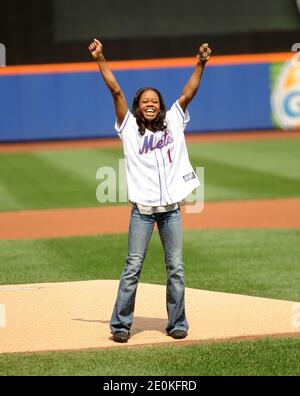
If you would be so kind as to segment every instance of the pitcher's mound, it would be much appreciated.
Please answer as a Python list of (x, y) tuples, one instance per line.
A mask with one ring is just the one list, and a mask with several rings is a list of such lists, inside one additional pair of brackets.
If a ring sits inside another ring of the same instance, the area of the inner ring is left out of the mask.
[(139, 284), (136, 303), (135, 317), (130, 339), (127, 344), (117, 344), (112, 341), (109, 329), (109, 323), (118, 287), (118, 281), (112, 280), (95, 281), (7, 286), (0, 286), (0, 301), (2, 309), (2, 315), (0, 331), (0, 353), (91, 349), (165, 343), (196, 342), (211, 340), (220, 340), (245, 337), (256, 337), (268, 335), (277, 335), (300, 334), (297, 320), (300, 310), (300, 304), (291, 302), (191, 289), (186, 288), (186, 301), (187, 317), (190, 325), (189, 336), (183, 341), (175, 340), (165, 334), (167, 320), (165, 298), (166, 293), (165, 286), (146, 284)]

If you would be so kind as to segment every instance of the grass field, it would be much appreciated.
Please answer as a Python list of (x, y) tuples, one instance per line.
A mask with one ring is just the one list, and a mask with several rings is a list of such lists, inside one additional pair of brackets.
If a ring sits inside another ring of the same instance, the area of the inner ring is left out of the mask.
[[(188, 287), (217, 291), (237, 293), (257, 296), (300, 301), (300, 277), (299, 268), (300, 246), (300, 230), (211, 230), (209, 231), (186, 231), (184, 235), (184, 254), (186, 273), (186, 283)], [(89, 280), (96, 279), (119, 279), (127, 252), (127, 234), (123, 235), (109, 235), (93, 237), (84, 237), (23, 241), (0, 241), (0, 260), (1, 264), (0, 283), (5, 284), (32, 283)], [(166, 277), (165, 273), (162, 248), (156, 232), (151, 241), (148, 254), (144, 264), (141, 281), (146, 283), (165, 284)]]
[[(124, 350), (0, 355), (0, 375), (226, 375), (300, 375), (300, 338), (287, 338), (200, 345), (141, 348), (132, 348)], [(300, 275), (299, 268), (300, 246), (300, 230), (211, 230), (207, 231), (189, 231), (184, 233), (184, 252), (186, 271), (186, 283), (188, 287), (282, 299), (300, 301)], [(97, 183), (95, 178), (97, 169), (102, 166), (118, 167), (118, 159), (123, 157), (120, 149), (83, 150), (46, 151), (35, 153), (0, 154), (0, 211), (45, 208), (97, 206), (95, 194)], [(194, 144), (188, 148), (193, 166), (205, 166), (205, 200), (227, 200), (300, 196), (300, 139), (286, 140)], [(20, 241), (0, 241), (0, 284), (51, 282), (99, 279), (118, 279), (123, 266), (127, 248), (126, 234), (89, 237)], [(163, 256), (158, 235), (154, 234), (140, 281), (159, 284), (165, 284)]]
[(131, 376), (161, 376), (240, 375), (291, 375), (300, 376), (300, 339), (288, 339), (276, 340), (268, 339), (262, 340), (186, 346), (176, 346), (144, 348), (133, 348), (125, 350), (114, 350), (98, 351), (31, 354), (0, 355), (0, 375), (73, 375), (116, 376), (120, 375)]
[[(97, 185), (96, 174), (98, 167), (110, 166), (118, 170), (118, 159), (123, 157), (121, 149), (98, 149), (45, 151), (32, 153), (0, 154), (0, 211), (40, 208), (89, 207), (99, 205), (95, 194)], [(228, 200), (300, 196), (300, 138), (292, 140), (283, 140), (248, 142), (214, 143), (197, 143), (189, 146), (190, 157), (194, 167), (205, 167), (205, 200)]]

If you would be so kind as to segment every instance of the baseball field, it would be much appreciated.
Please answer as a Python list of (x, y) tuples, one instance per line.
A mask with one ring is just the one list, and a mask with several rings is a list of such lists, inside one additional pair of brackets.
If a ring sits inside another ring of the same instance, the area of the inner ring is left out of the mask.
[[(96, 171), (102, 167), (111, 167), (117, 171), (119, 158), (124, 158), (119, 140), (109, 140), (0, 145), (0, 304), (5, 304), (7, 311), (6, 326), (0, 327), (0, 375), (264, 375), (300, 375), (300, 273), (299, 268), (300, 246), (300, 132), (267, 131), (236, 134), (193, 135), (186, 138), (192, 166), (205, 168), (205, 204), (203, 213), (183, 214), (185, 275), (187, 291), (187, 316), (191, 326), (189, 335), (185, 341), (172, 340), (163, 333), (166, 320), (164, 289), (166, 278), (162, 248), (156, 230), (153, 236), (141, 277), (140, 293), (137, 298), (137, 313), (132, 336), (127, 345), (117, 346), (110, 340), (108, 324), (118, 281), (123, 267), (127, 249), (127, 227), (130, 207), (123, 203), (99, 203), (96, 199)], [(111, 283), (113, 290), (101, 293), (107, 288)]]

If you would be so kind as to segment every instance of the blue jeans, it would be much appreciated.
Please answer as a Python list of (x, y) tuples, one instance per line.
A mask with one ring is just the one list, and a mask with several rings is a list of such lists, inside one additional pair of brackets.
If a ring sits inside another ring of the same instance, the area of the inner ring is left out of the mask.
[(182, 253), (182, 230), (180, 209), (172, 211), (150, 215), (140, 214), (137, 208), (133, 207), (131, 213), (131, 218), (129, 227), (128, 248), (128, 254), (120, 282), (117, 297), (110, 324), (110, 328), (112, 333), (119, 331), (130, 333), (133, 317), (137, 287), (142, 268), (155, 223), (156, 221), (158, 228), (160, 237), (165, 255), (165, 261), (167, 273), (167, 290), (166, 299), (168, 318), (168, 322), (166, 330), (169, 335), (176, 330), (188, 330), (188, 323), (185, 316), (184, 289), (184, 275)]

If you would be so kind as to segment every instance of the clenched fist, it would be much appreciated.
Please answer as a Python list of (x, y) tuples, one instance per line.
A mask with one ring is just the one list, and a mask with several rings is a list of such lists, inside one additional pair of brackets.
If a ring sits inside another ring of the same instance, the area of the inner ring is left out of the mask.
[(196, 55), (197, 57), (201, 62), (205, 63), (210, 59), (211, 51), (211, 50), (206, 42), (199, 47), (199, 53)]
[(96, 39), (94, 39), (88, 47), (90, 52), (92, 56), (96, 61), (100, 59), (103, 54), (103, 47), (100, 41)]

